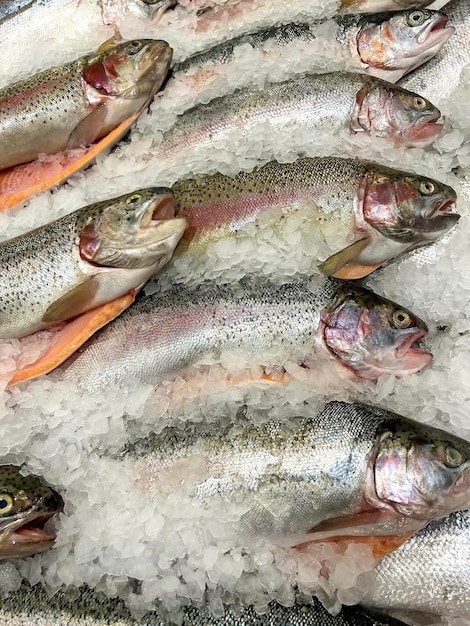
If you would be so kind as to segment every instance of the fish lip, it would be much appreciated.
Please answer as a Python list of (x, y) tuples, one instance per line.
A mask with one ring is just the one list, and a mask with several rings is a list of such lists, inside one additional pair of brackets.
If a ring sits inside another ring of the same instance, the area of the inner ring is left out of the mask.
[[(149, 229), (155, 226), (164, 220), (169, 220), (175, 217), (174, 198), (172, 192), (165, 194), (159, 193), (154, 199), (149, 202), (140, 219), (139, 226), (140, 229)], [(162, 207), (162, 200), (164, 197), (171, 202), (165, 202)]]
[(428, 335), (428, 331), (423, 329), (414, 333), (404, 336), (399, 343), (399, 344), (395, 349), (395, 355), (397, 359), (402, 359), (405, 355), (420, 356), (428, 356), (432, 359), (432, 354), (423, 348), (415, 344)]
[(55, 541), (56, 535), (48, 534), (44, 529), (45, 524), (60, 510), (48, 512), (34, 512), (20, 519), (8, 532), (1, 542), (5, 544), (32, 544), (46, 542), (51, 544)]
[(452, 26), (448, 26), (448, 17), (443, 13), (439, 13), (423, 30), (417, 38), (417, 43), (420, 44), (435, 45), (443, 40), (443, 43), (455, 33), (455, 28)]

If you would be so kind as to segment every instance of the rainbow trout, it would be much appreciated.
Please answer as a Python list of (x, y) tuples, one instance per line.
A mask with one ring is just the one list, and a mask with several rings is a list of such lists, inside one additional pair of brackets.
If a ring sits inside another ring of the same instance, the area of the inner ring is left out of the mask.
[[(113, 145), (126, 132), (130, 125), (149, 103), (164, 80), (171, 60), (172, 51), (166, 42), (150, 40), (133, 40), (110, 47), (67, 64), (52, 68), (0, 90), (0, 169), (5, 171), (0, 173), (0, 208), (8, 208), (37, 192), (61, 181), (91, 161), (98, 152)], [(50, 158), (35, 161), (41, 155), (53, 155), (77, 149), (78, 153), (70, 163), (61, 163), (59, 154), (55, 160)], [(34, 161), (31, 166), (14, 167)], [(57, 171), (51, 167), (51, 159)], [(93, 150), (87, 151), (93, 143)]]
[(10, 465), (1, 465), (0, 470), (0, 559), (16, 557), (25, 557), (48, 549), (54, 544), (54, 537), (44, 531), (44, 526), (51, 517), (63, 509), (63, 501), (59, 494), (49, 487), (43, 484), (40, 479), (32, 475), (22, 475), (21, 468)]
[[(51, 596), (39, 585), (32, 587), (24, 583), (19, 590), (12, 593), (5, 598), (0, 598), (0, 622), (9, 626), (26, 626), (34, 620), (44, 626), (58, 626), (65, 624), (72, 626), (159, 626), (170, 626), (175, 622), (162, 610), (146, 614), (142, 620), (134, 619), (122, 600), (118, 598), (109, 598), (86, 587), (67, 591), (59, 590)], [(297, 604), (288, 608), (273, 602), (266, 613), (259, 615), (250, 607), (235, 611), (228, 606), (221, 617), (214, 617), (209, 610), (188, 607), (183, 610), (181, 626), (384, 626), (402, 626), (403, 623), (391, 618), (372, 613), (361, 607), (345, 607), (337, 617), (332, 615), (316, 600), (310, 605)]]
[(192, 290), (182, 286), (143, 297), (111, 325), (99, 333), (64, 365), (65, 377), (90, 390), (138, 379), (155, 385), (182, 373), (201, 359), (211, 356), (216, 359), (229, 355), (246, 356), (251, 361), (266, 367), (278, 367), (291, 360), (336, 379), (349, 378), (375, 379), (386, 372), (401, 376), (418, 371), (431, 360), (431, 355), (414, 344), (428, 333), (426, 325), (411, 312), (353, 283), (347, 283), (333, 279), (321, 279), (317, 288), (301, 282), (276, 286), (268, 282), (252, 281), (229, 287), (207, 282)]
[[(279, 83), (269, 84), (262, 90), (241, 89), (234, 93), (194, 107), (178, 118), (174, 126), (164, 134), (161, 143), (152, 148), (152, 156), (161, 161), (162, 167), (170, 167), (193, 162), (202, 153), (217, 154), (235, 143), (240, 153), (245, 154), (253, 144), (260, 151), (264, 132), (276, 146), (286, 144), (286, 150), (292, 145), (299, 151), (298, 145), (306, 147), (319, 141), (318, 137), (329, 138), (336, 133), (354, 134), (359, 133), (385, 138), (395, 145), (408, 146), (426, 146), (441, 132), (440, 113), (431, 103), (419, 96), (376, 78), (357, 74), (334, 73), (312, 74)], [(269, 154), (265, 148), (263, 156)]]
[(320, 413), (280, 421), (272, 419), (259, 426), (236, 423), (224, 430), (214, 427), (205, 430), (193, 429), (183, 434), (176, 429), (143, 439), (128, 447), (124, 462), (138, 490), (150, 497), (157, 494), (163, 498), (180, 491), (188, 507), (223, 508), (228, 524), (235, 526), (237, 542), (247, 545), (265, 538), (275, 545), (286, 547), (300, 546), (307, 542), (368, 536), (376, 554), (387, 551), (388, 541), (402, 543), (408, 536), (431, 521), (468, 506), (470, 499), (470, 443), (449, 433), (375, 407), (331, 401)]
[(210, 243), (234, 234), (246, 224), (255, 220), (265, 210), (277, 208), (286, 213), (307, 205), (318, 230), (318, 241), (311, 242), (321, 250), (326, 246), (332, 253), (319, 267), (327, 274), (342, 278), (361, 278), (381, 264), (410, 249), (434, 241), (457, 223), (460, 216), (451, 212), (457, 195), (451, 188), (436, 181), (361, 161), (336, 158), (303, 158), (288, 164), (272, 162), (249, 173), (242, 172), (234, 177), (221, 175), (201, 176), (176, 183), (172, 188), (177, 215), (188, 218), (188, 225), (180, 250), (186, 249), (190, 255), (203, 255)]

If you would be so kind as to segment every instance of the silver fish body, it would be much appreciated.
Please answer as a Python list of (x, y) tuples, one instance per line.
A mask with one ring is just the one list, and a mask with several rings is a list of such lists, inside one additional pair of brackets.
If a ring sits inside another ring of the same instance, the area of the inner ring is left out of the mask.
[(454, 225), (460, 217), (450, 211), (457, 196), (452, 189), (438, 182), (357, 160), (333, 158), (302, 158), (287, 164), (273, 162), (249, 172), (242, 172), (234, 177), (218, 174), (180, 181), (173, 186), (176, 214), (188, 218), (188, 226), (180, 250), (186, 249), (190, 255), (204, 254), (209, 243), (233, 235), (244, 225), (254, 220), (265, 210), (280, 207), (284, 214), (307, 205), (318, 230), (319, 246), (325, 242), (334, 257), (317, 257), (331, 270), (326, 273), (342, 278), (359, 278), (374, 270), (376, 266), (405, 251), (436, 239)]
[(163, 135), (162, 142), (153, 149), (153, 155), (169, 166), (192, 160), (199, 151), (210, 149), (211, 153), (234, 141), (253, 142), (259, 141), (260, 133), (268, 127), (271, 131), (271, 136), (281, 140), (315, 141), (316, 133), (329, 135), (345, 131), (352, 134), (363, 133), (386, 138), (398, 145), (410, 146), (427, 145), (441, 132), (442, 126), (436, 123), (440, 116), (439, 111), (425, 99), (375, 78), (357, 74), (330, 73), (319, 75), (308, 75), (279, 83), (267, 85), (263, 90), (257, 91), (242, 89), (229, 96), (217, 98), (204, 105), (199, 105), (180, 116), (173, 127)]
[(394, 553), (384, 558), (377, 566), (377, 587), (364, 599), (364, 604), (390, 611), (418, 612), (438, 616), (459, 616), (468, 618), (470, 614), (470, 571), (468, 565), (470, 561), (470, 510), (454, 512), (449, 517), (433, 522), (410, 539)]
[(171, 59), (171, 49), (166, 42), (149, 40), (135, 40), (107, 48), (101, 52), (81, 58), (68, 64), (49, 69), (0, 90), (0, 170), (34, 160), (41, 154), (52, 154), (70, 149), (86, 147), (104, 137), (120, 124), (138, 112), (149, 102), (161, 85), (166, 75)]
[[(292, 49), (303, 59), (299, 71), (303, 73), (322, 69), (326, 59), (328, 63), (335, 62), (338, 70), (366, 73), (391, 82), (396, 82), (405, 74), (434, 56), (455, 30), (447, 25), (447, 17), (442, 13), (427, 10), (409, 11), (372, 15), (336, 16), (331, 25), (335, 32), (334, 43), (326, 34), (326, 24), (318, 23), (291, 24), (269, 28), (224, 42), (208, 50), (195, 55), (174, 66), (173, 77), (166, 86), (167, 90), (180, 87), (172, 83), (184, 81), (194, 90), (203, 91), (209, 87), (212, 91), (220, 67), (236, 66), (236, 54), (242, 50), (238, 46), (248, 46), (263, 53), (267, 60), (281, 58)], [(323, 51), (326, 58), (320, 59)], [(327, 34), (332, 36), (329, 28)], [(312, 58), (308, 55), (311, 49)]]
[(148, 188), (85, 207), (40, 228), (0, 244), (0, 338), (20, 337), (69, 319), (121, 296), (133, 289), (138, 290), (161, 267), (168, 262), (186, 226), (185, 218), (173, 218), (173, 202), (170, 190), (162, 188)]
[[(238, 541), (250, 543), (265, 538), (276, 545), (290, 547), (313, 541), (338, 537), (370, 536), (373, 546), (376, 538), (407, 535), (428, 522), (468, 505), (470, 477), (470, 443), (445, 432), (380, 409), (363, 405), (332, 401), (317, 415), (310, 412), (306, 418), (294, 417), (286, 421), (269, 420), (259, 427), (240, 423), (227, 429), (192, 430), (180, 436), (175, 430), (140, 440), (128, 447), (125, 460), (137, 488), (147, 494), (158, 493), (164, 496), (181, 489), (190, 504), (217, 508), (222, 501), (226, 507), (228, 524), (234, 524)], [(231, 502), (238, 513), (232, 514)]]
[[(242, 283), (233, 287), (207, 283), (193, 289), (180, 286), (142, 298), (109, 327), (100, 333), (79, 352), (64, 364), (66, 377), (89, 389), (93, 389), (137, 379), (154, 384), (173, 378), (201, 359), (210, 356), (219, 360), (222, 354), (242, 355), (264, 366), (279, 366), (292, 359), (324, 373), (330, 372), (334, 379), (351, 376), (375, 379), (383, 372), (394, 372), (399, 375), (415, 372), (428, 363), (431, 357), (413, 344), (427, 333), (425, 324), (410, 312), (356, 285), (332, 279), (321, 279), (316, 289), (300, 282), (277, 287), (267, 282)], [(359, 325), (357, 332), (348, 332), (351, 326)]]
[[(117, 598), (109, 598), (86, 587), (78, 589), (59, 590), (51, 596), (39, 585), (31, 587), (24, 583), (20, 589), (0, 599), (0, 620), (9, 626), (33, 626), (32, 620), (40, 621), (43, 626), (59, 626), (64, 623), (70, 626), (107, 626), (111, 624), (118, 626), (171, 626), (172, 620), (163, 610), (146, 614), (143, 619), (135, 619), (122, 601)], [(403, 623), (391, 618), (372, 613), (361, 607), (345, 607), (337, 617), (327, 612), (319, 602), (314, 600), (312, 605), (297, 604), (289, 608), (278, 604), (271, 604), (267, 612), (259, 615), (250, 607), (235, 611), (228, 606), (221, 617), (214, 617), (208, 609), (189, 607), (183, 610), (181, 625), (187, 626), (399, 626)]]
[(459, 86), (464, 68), (470, 63), (470, 53), (468, 43), (470, 36), (470, 16), (468, 8), (468, 3), (464, 0), (453, 0), (445, 9), (451, 25), (455, 28), (455, 33), (451, 40), (438, 53), (435, 57), (417, 71), (411, 73), (400, 81), (400, 85), (407, 89), (418, 92), (425, 97), (431, 96), (434, 102), (438, 103), (452, 95), (455, 89)]

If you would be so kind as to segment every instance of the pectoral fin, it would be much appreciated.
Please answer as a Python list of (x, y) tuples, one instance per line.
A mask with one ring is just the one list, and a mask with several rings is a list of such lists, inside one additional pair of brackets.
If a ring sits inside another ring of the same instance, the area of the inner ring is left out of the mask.
[(70, 136), (66, 148), (68, 150), (72, 150), (78, 148), (87, 147), (95, 142), (103, 128), (106, 118), (106, 107), (103, 105), (98, 107), (79, 123)]
[(84, 312), (84, 308), (89, 309), (89, 303), (92, 302), (98, 288), (98, 284), (93, 278), (89, 278), (86, 282), (82, 283), (68, 292), (63, 296), (50, 305), (43, 316), (42, 321), (45, 323), (52, 323), (65, 321), (76, 317)]
[(56, 342), (49, 348), (45, 354), (34, 363), (12, 373), (12, 377), (8, 384), (10, 386), (50, 372), (56, 368), (68, 358), (96, 332), (116, 317), (131, 305), (135, 298), (136, 292), (132, 291), (108, 303), (85, 313), (68, 323), (58, 334)]
[[(358, 265), (357, 260), (362, 252), (363, 252), (371, 242), (370, 236), (357, 241), (325, 260), (319, 267), (320, 271), (327, 276), (334, 276), (341, 279), (339, 272), (346, 270), (350, 271), (353, 267)], [(362, 267), (368, 267), (362, 265)]]
[(124, 121), (106, 136), (86, 150), (77, 155), (64, 153), (57, 155), (60, 162), (57, 167), (51, 167), (51, 163), (47, 161), (43, 162), (35, 161), (31, 163), (10, 168), (0, 172), (0, 211), (10, 208), (47, 189), (65, 180), (76, 172), (91, 164), (99, 153), (106, 149), (111, 147), (121, 139), (140, 114), (139, 110)]

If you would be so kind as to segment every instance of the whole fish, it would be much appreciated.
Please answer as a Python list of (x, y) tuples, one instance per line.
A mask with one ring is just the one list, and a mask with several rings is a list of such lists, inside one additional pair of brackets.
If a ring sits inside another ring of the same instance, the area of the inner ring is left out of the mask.
[(393, 554), (385, 558), (377, 567), (377, 587), (364, 600), (365, 604), (386, 610), (416, 612), (437, 616), (460, 616), (470, 618), (470, 571), (468, 566), (470, 559), (470, 510), (455, 512), (445, 519), (433, 522), (410, 539)]
[(279, 145), (281, 140), (318, 143), (318, 135), (330, 136), (345, 131), (350, 134), (361, 133), (387, 138), (396, 145), (411, 146), (426, 146), (442, 131), (442, 125), (437, 122), (441, 114), (433, 105), (422, 97), (375, 78), (364, 75), (335, 73), (307, 75), (280, 83), (269, 84), (262, 90), (242, 89), (228, 96), (217, 98), (206, 104), (199, 105), (179, 117), (173, 127), (163, 135), (162, 143), (153, 148), (153, 156), (160, 160), (164, 166), (192, 162), (200, 150), (208, 149), (215, 154), (235, 142), (257, 146), (261, 141), (261, 133), (270, 131), (269, 139)]
[[(7, 171), (0, 173), (0, 207), (7, 208), (31, 195), (60, 181), (88, 163), (100, 151), (116, 142), (151, 100), (165, 78), (173, 53), (166, 42), (150, 40), (133, 40), (113, 46), (65, 65), (52, 68), (0, 90), (0, 169)], [(36, 161), (32, 167), (14, 168), (15, 166), (33, 161), (41, 155), (52, 155), (77, 149), (80, 154), (71, 156), (72, 162), (64, 165), (57, 159)], [(94, 144), (92, 150), (82, 150)]]
[[(0, 38), (4, 52), (0, 61), (0, 78), (17, 69), (23, 58), (31, 61), (38, 67), (38, 55), (46, 60), (46, 54), (52, 48), (56, 48), (58, 55), (65, 53), (74, 55), (67, 60), (90, 50), (119, 32), (120, 25), (129, 16), (136, 16), (148, 23), (159, 18), (162, 10), (169, 4), (166, 0), (3, 0), (0, 4)], [(67, 46), (63, 46), (65, 27), (67, 32)]]
[(400, 83), (405, 89), (416, 90), (425, 97), (431, 96), (434, 102), (438, 102), (450, 96), (460, 83), (462, 71), (470, 62), (470, 52), (468, 44), (470, 36), (470, 14), (467, 0), (453, 0), (446, 8), (446, 12), (452, 25), (455, 29), (455, 34), (450, 43), (440, 50), (437, 55), (424, 66), (403, 79)]
[(307, 205), (311, 211), (321, 238), (331, 250), (331, 255), (320, 266), (324, 273), (341, 278), (361, 278), (388, 260), (408, 250), (435, 240), (458, 222), (460, 216), (450, 212), (457, 197), (453, 189), (436, 181), (361, 161), (336, 158), (303, 158), (288, 164), (272, 162), (249, 173), (242, 172), (234, 177), (221, 175), (201, 176), (176, 183), (172, 188), (177, 215), (188, 218), (188, 226), (180, 250), (187, 249), (192, 256), (204, 253), (209, 243), (234, 234), (239, 228), (254, 220), (265, 210), (278, 206), (285, 213)]
[(320, 413), (281, 421), (270, 420), (259, 426), (237, 424), (224, 431), (215, 427), (203, 432), (193, 429), (181, 436), (175, 428), (164, 434), (140, 440), (128, 447), (125, 461), (137, 489), (150, 496), (154, 493), (163, 497), (181, 490), (189, 506), (218, 507), (222, 502), (228, 523), (236, 528), (237, 542), (247, 545), (264, 537), (277, 546), (288, 547), (302, 546), (305, 542), (367, 537), (376, 555), (384, 554), (430, 521), (467, 506), (470, 498), (470, 443), (449, 433), (375, 407), (331, 401)]
[[(87, 206), (42, 227), (0, 244), (0, 339), (22, 337), (57, 323), (73, 319), (60, 334), (60, 338), (40, 361), (33, 366), (40, 374), (50, 361), (64, 360), (99, 328), (112, 319), (128, 306), (148, 279), (168, 262), (186, 227), (186, 218), (174, 218), (173, 199), (169, 189), (149, 188)], [(14, 374), (19, 381), (25, 372), (19, 371)]]
[[(135, 619), (120, 598), (109, 598), (86, 587), (55, 592), (51, 597), (40, 584), (32, 587), (24, 583), (19, 590), (9, 594), (6, 598), (0, 598), (0, 623), (10, 626), (33, 626), (32, 620), (44, 626), (108, 626), (112, 624), (116, 626), (170, 626), (175, 622), (162, 610), (146, 614), (142, 619)], [(296, 604), (290, 608), (272, 602), (267, 612), (259, 616), (251, 606), (235, 611), (229, 607), (225, 608), (223, 617), (214, 617), (209, 610), (192, 607), (186, 607), (183, 611), (182, 619), (179, 623), (183, 626), (390, 626), (401, 626), (402, 622), (372, 613), (361, 607), (344, 607), (339, 616), (332, 616), (315, 598), (311, 605)]]
[[(182, 84), (199, 93), (201, 101), (208, 90), (215, 90), (217, 83), (227, 81), (226, 71), (236, 73), (237, 63), (243, 68), (243, 52), (249, 47), (262, 56), (263, 62), (275, 63), (290, 54), (299, 56), (302, 60), (301, 65), (292, 67), (294, 72), (322, 71), (326, 62), (329, 66), (334, 62), (337, 70), (365, 73), (394, 83), (404, 75), (433, 57), (453, 34), (454, 29), (447, 25), (448, 19), (444, 13), (426, 10), (411, 10), (372, 15), (336, 16), (330, 23), (313, 23), (291, 24), (269, 28), (233, 39), (193, 56), (174, 66), (173, 76), (167, 84), (163, 95), (164, 99), (175, 90), (175, 95), (180, 93)], [(256, 81), (260, 79), (259, 57), (256, 57), (257, 64)], [(245, 72), (240, 71), (240, 80), (246, 81)], [(268, 79), (272, 66), (268, 66), (265, 73)], [(234, 80), (231, 76), (230, 82), (232, 87)]]
[(428, 333), (426, 325), (411, 312), (353, 283), (346, 283), (333, 279), (321, 279), (317, 288), (301, 282), (275, 286), (268, 282), (253, 281), (230, 286), (207, 283), (192, 289), (180, 286), (142, 298), (112, 325), (102, 331), (79, 352), (64, 364), (66, 377), (87, 388), (94, 389), (135, 379), (156, 384), (183, 372), (204, 357), (220, 358), (222, 354), (244, 355), (264, 366), (281, 366), (291, 359), (334, 379), (353, 377), (375, 379), (385, 372), (401, 376), (417, 372), (431, 360), (431, 355), (414, 344)]
[(44, 484), (36, 476), (23, 474), (20, 467), (9, 465), (1, 465), (0, 470), (0, 558), (25, 557), (49, 549), (54, 542), (54, 537), (44, 531), (44, 525), (53, 515), (60, 512), (64, 506), (61, 496), (52, 489)]

